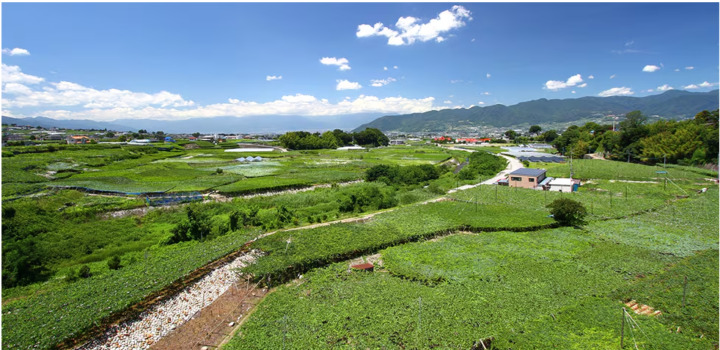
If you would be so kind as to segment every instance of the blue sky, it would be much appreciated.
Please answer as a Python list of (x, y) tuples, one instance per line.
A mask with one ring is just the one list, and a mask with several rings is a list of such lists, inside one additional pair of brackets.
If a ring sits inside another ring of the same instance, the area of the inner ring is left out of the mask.
[(671, 88), (692, 91), (707, 91), (718, 88), (718, 3), (244, 3), (2, 3), (2, 114), (7, 116), (105, 120), (140, 118), (173, 120), (196, 117), (270, 115), (340, 115), (356, 113), (401, 114), (435, 109), (503, 104), (508, 105), (540, 98), (556, 99), (620, 95), (640, 97), (660, 93)]

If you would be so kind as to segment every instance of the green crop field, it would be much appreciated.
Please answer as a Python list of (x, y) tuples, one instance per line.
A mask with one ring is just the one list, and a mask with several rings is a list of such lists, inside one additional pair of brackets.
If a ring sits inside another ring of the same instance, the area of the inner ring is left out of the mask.
[[(633, 299), (662, 311), (664, 315), (651, 317), (630, 313), (624, 339), (626, 347), (706, 349), (717, 343), (718, 311), (717, 188), (707, 193), (693, 196), (657, 210), (623, 219), (593, 221), (583, 229), (560, 228), (526, 232), (488, 232), (457, 234), (435, 240), (397, 245), (381, 251), (381, 265), (374, 273), (351, 271), (346, 263), (338, 263), (304, 274), (302, 278), (280, 287), (260, 304), (229, 345), (230, 349), (347, 347), (364, 348), (469, 348), (484, 338), (494, 348), (618, 348), (620, 343), (620, 325), (623, 302)], [(687, 305), (681, 307), (682, 277), (688, 276)], [(681, 220), (669, 221), (673, 214)], [(272, 259), (276, 252), (263, 259)]]
[[(574, 194), (482, 186), (448, 195), (449, 200), (422, 204), (457, 186), (476, 183), (481, 178), (462, 180), (440, 163), (470, 159), (469, 153), (432, 146), (396, 146), (357, 151), (324, 150), (233, 154), (211, 144), (195, 150), (113, 146), (64, 147), (52, 151), (7, 147), (15, 155), (3, 157), (3, 285), (3, 344), (7, 348), (50, 348), (81, 333), (204, 265), (235, 250), (259, 234), (283, 228), (300, 228), (260, 238), (250, 245), (268, 254), (243, 271), (254, 275), (254, 279), (279, 288), (260, 305), (228, 347), (274, 348), (283, 346), (295, 348), (336, 347), (391, 348), (412, 347), (469, 348), (477, 340), (490, 337), (502, 347), (542, 348), (545, 341), (560, 347), (603, 348), (617, 340), (615, 330), (596, 325), (579, 316), (586, 304), (592, 306), (592, 316), (602, 323), (627, 298), (643, 299), (667, 313), (667, 318), (637, 319), (639, 325), (654, 332), (677, 325), (688, 331), (660, 336), (657, 345), (644, 340), (647, 347), (683, 346), (692, 339), (699, 349), (718, 340), (710, 332), (718, 309), (676, 304), (676, 290), (663, 290), (664, 283), (677, 284), (678, 271), (688, 275), (695, 300), (710, 300), (718, 291), (705, 276), (718, 262), (709, 258), (717, 246), (717, 191), (705, 170), (686, 167), (668, 168), (667, 183), (656, 167), (611, 162), (577, 161), (572, 169), (588, 181)], [(378, 182), (341, 183), (365, 178), (365, 171), (378, 164), (405, 166), (437, 165), (439, 178), (417, 185)], [(206, 200), (219, 194), (234, 198), (169, 208), (147, 208), (144, 196), (93, 194), (74, 188), (124, 192), (204, 192)], [(582, 229), (558, 228), (545, 205), (566, 196), (585, 204), (588, 224)], [(190, 219), (189, 209), (199, 212), (205, 232), (198, 240), (174, 242), (175, 231)], [(378, 252), (383, 263), (375, 273), (349, 272), (346, 260)], [(301, 226), (373, 213), (363, 222), (338, 223), (309, 229)], [(568, 165), (548, 164), (549, 175), (562, 176)], [(270, 195), (266, 192), (303, 188), (322, 183), (326, 186), (303, 192), (288, 191)], [(119, 256), (122, 268), (111, 271), (108, 261)], [(240, 163), (236, 158), (261, 156), (263, 161)], [(79, 279), (78, 270), (88, 265), (92, 276)], [(633, 177), (615, 178), (618, 172), (633, 172)], [(230, 217), (243, 218), (233, 230)], [(535, 336), (548, 327), (554, 332)], [(240, 196), (265, 192), (263, 197)]]

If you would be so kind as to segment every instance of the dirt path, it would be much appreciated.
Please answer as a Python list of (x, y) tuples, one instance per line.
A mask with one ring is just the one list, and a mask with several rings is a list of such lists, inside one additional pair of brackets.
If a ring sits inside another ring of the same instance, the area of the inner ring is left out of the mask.
[(256, 305), (261, 301), (268, 292), (266, 288), (257, 288), (257, 286), (246, 281), (236, 283), (213, 303), (200, 311), (191, 319), (154, 344), (149, 348), (155, 350), (164, 350), (187, 349), (218, 348), (247, 318)]

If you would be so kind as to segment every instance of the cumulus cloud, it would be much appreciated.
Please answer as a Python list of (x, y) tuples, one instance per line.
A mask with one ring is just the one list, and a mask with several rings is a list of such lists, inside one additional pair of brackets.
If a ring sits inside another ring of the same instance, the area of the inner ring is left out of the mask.
[(653, 65), (647, 65), (641, 70), (644, 72), (654, 72), (661, 69), (659, 66)]
[(270, 75), (266, 76), (266, 81), (279, 80), (283, 79), (282, 78), (282, 76), (279, 76)]
[(673, 87), (668, 85), (669, 84), (665, 84), (661, 86), (656, 87), (658, 91), (666, 91), (675, 89)]
[(597, 95), (601, 97), (618, 96), (626, 96), (633, 95), (634, 93), (631, 88), (623, 87), (616, 87), (603, 91)]
[(44, 78), (26, 74), (22, 72), (19, 66), (13, 66), (2, 64), (1, 72), (2, 84), (10, 83), (33, 84), (38, 84), (44, 81)]
[(486, 78), (490, 79), (489, 78), (492, 76), (490, 75), (492, 74), (488, 73), (486, 74)]
[(388, 70), (388, 67), (384, 66), (386, 67), (383, 67), (383, 70), (386, 71)]
[(683, 87), (683, 89), (691, 89), (708, 88), (717, 85), (717, 83), (710, 83), (707, 81), (702, 82), (704, 83), (696, 84), (691, 84)]
[[(383, 98), (361, 95), (353, 100), (349, 97), (337, 103), (332, 103), (326, 99), (304, 94), (287, 95), (273, 101), (265, 102), (245, 101), (235, 98), (230, 98), (225, 102), (206, 105), (198, 105), (178, 95), (165, 91), (157, 93), (148, 93), (114, 89), (101, 90), (66, 81), (46, 83), (43, 78), (23, 74), (19, 67), (3, 65), (2, 115), (21, 117), (41, 115), (57, 119), (87, 119), (101, 121), (110, 121), (120, 119), (140, 119), (173, 120), (225, 116), (234, 116), (238, 117), (272, 115), (329, 116), (360, 113), (373, 113), (396, 114), (418, 113), (439, 109), (443, 105), (435, 106), (433, 97), (414, 99), (399, 97), (389, 97)], [(359, 86), (360, 84), (347, 81), (337, 81), (340, 86)], [(15, 108), (27, 108), (22, 113)]]
[(109, 121), (119, 119), (138, 119), (179, 120), (183, 119), (224, 116), (232, 116), (241, 117), (248, 116), (281, 115), (327, 116), (362, 113), (379, 113), (396, 114), (419, 113), (441, 108), (433, 105), (434, 98), (412, 99), (397, 97), (380, 98), (373, 96), (362, 95), (354, 100), (346, 99), (337, 103), (331, 103), (326, 99), (319, 99), (310, 95), (297, 94), (285, 96), (278, 100), (263, 103), (242, 101), (235, 99), (231, 99), (232, 103), (214, 104), (187, 109), (147, 107), (143, 108), (130, 108), (92, 109), (77, 111), (72, 111), (59, 109), (42, 111), (41, 115), (56, 119), (85, 119)]
[(371, 86), (376, 87), (381, 87), (386, 85), (392, 82), (395, 82), (396, 80), (395, 78), (389, 77), (386, 79), (375, 79), (371, 80)]
[(195, 102), (185, 100), (179, 95), (164, 91), (152, 94), (118, 89), (98, 90), (73, 83), (63, 81), (58, 83), (52, 83), (41, 90), (31, 90), (3, 103), (8, 107), (34, 107), (46, 105), (63, 106), (80, 106), (86, 108), (115, 108), (119, 107), (132, 108), (138, 108), (153, 105), (163, 107), (181, 107), (192, 106)]
[(351, 82), (347, 80), (337, 80), (337, 83), (336, 90), (356, 90), (362, 88), (362, 86), (357, 82)]
[(12, 56), (25, 56), (30, 55), (29, 51), (25, 49), (21, 48), (15, 48), (11, 49), (5, 48), (6, 49), (2, 49), (2, 53), (5, 54)]
[(328, 57), (324, 57), (320, 59), (320, 61), (323, 65), (334, 65), (339, 67), (338, 69), (342, 71), (346, 70), (350, 70), (351, 68), (349, 65), (349, 61), (345, 58)]
[(400, 17), (395, 24), (396, 29), (392, 29), (379, 22), (373, 25), (363, 24), (359, 25), (357, 29), (356, 36), (360, 38), (364, 37), (383, 36), (388, 38), (388, 45), (398, 46), (405, 45), (411, 45), (418, 41), (425, 42), (433, 40), (437, 42), (441, 42), (446, 40), (445, 34), (466, 24), (465, 20), (472, 20), (471, 12), (462, 6), (456, 5), (450, 9), (442, 12), (436, 17), (425, 23), (421, 23), (419, 19), (411, 16), (405, 17)]
[(576, 86), (583, 87), (587, 85), (585, 84), (582, 86), (577, 85), (583, 82), (582, 76), (579, 73), (570, 77), (565, 81), (560, 81), (550, 80), (545, 83), (545, 89), (555, 91), (569, 87)]

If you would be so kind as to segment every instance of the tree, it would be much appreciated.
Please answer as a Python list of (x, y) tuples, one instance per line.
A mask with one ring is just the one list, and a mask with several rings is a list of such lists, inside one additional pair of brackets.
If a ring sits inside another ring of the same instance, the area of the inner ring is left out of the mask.
[(584, 218), (587, 214), (586, 208), (581, 203), (571, 199), (565, 198), (559, 198), (547, 205), (555, 221), (565, 226), (580, 226), (585, 224)]
[(116, 135), (113, 132), (109, 131), (105, 134), (106, 139), (107, 138), (112, 138)]
[(551, 142), (555, 140), (558, 136), (558, 134), (556, 130), (549, 130), (545, 132), (540, 136), (543, 141), (547, 142)]
[(534, 125), (529, 128), (529, 133), (532, 134), (536, 134), (543, 130), (542, 129), (541, 127), (537, 125)]
[(121, 142), (123, 142), (127, 141), (127, 137), (126, 135), (122, 135), (117, 139)]
[(513, 140), (514, 140), (517, 135), (517, 133), (513, 130), (507, 130), (504, 134), (508, 139)]
[(196, 132), (191, 135), (194, 136), (196, 138), (198, 138), (201, 134), (198, 132)]

